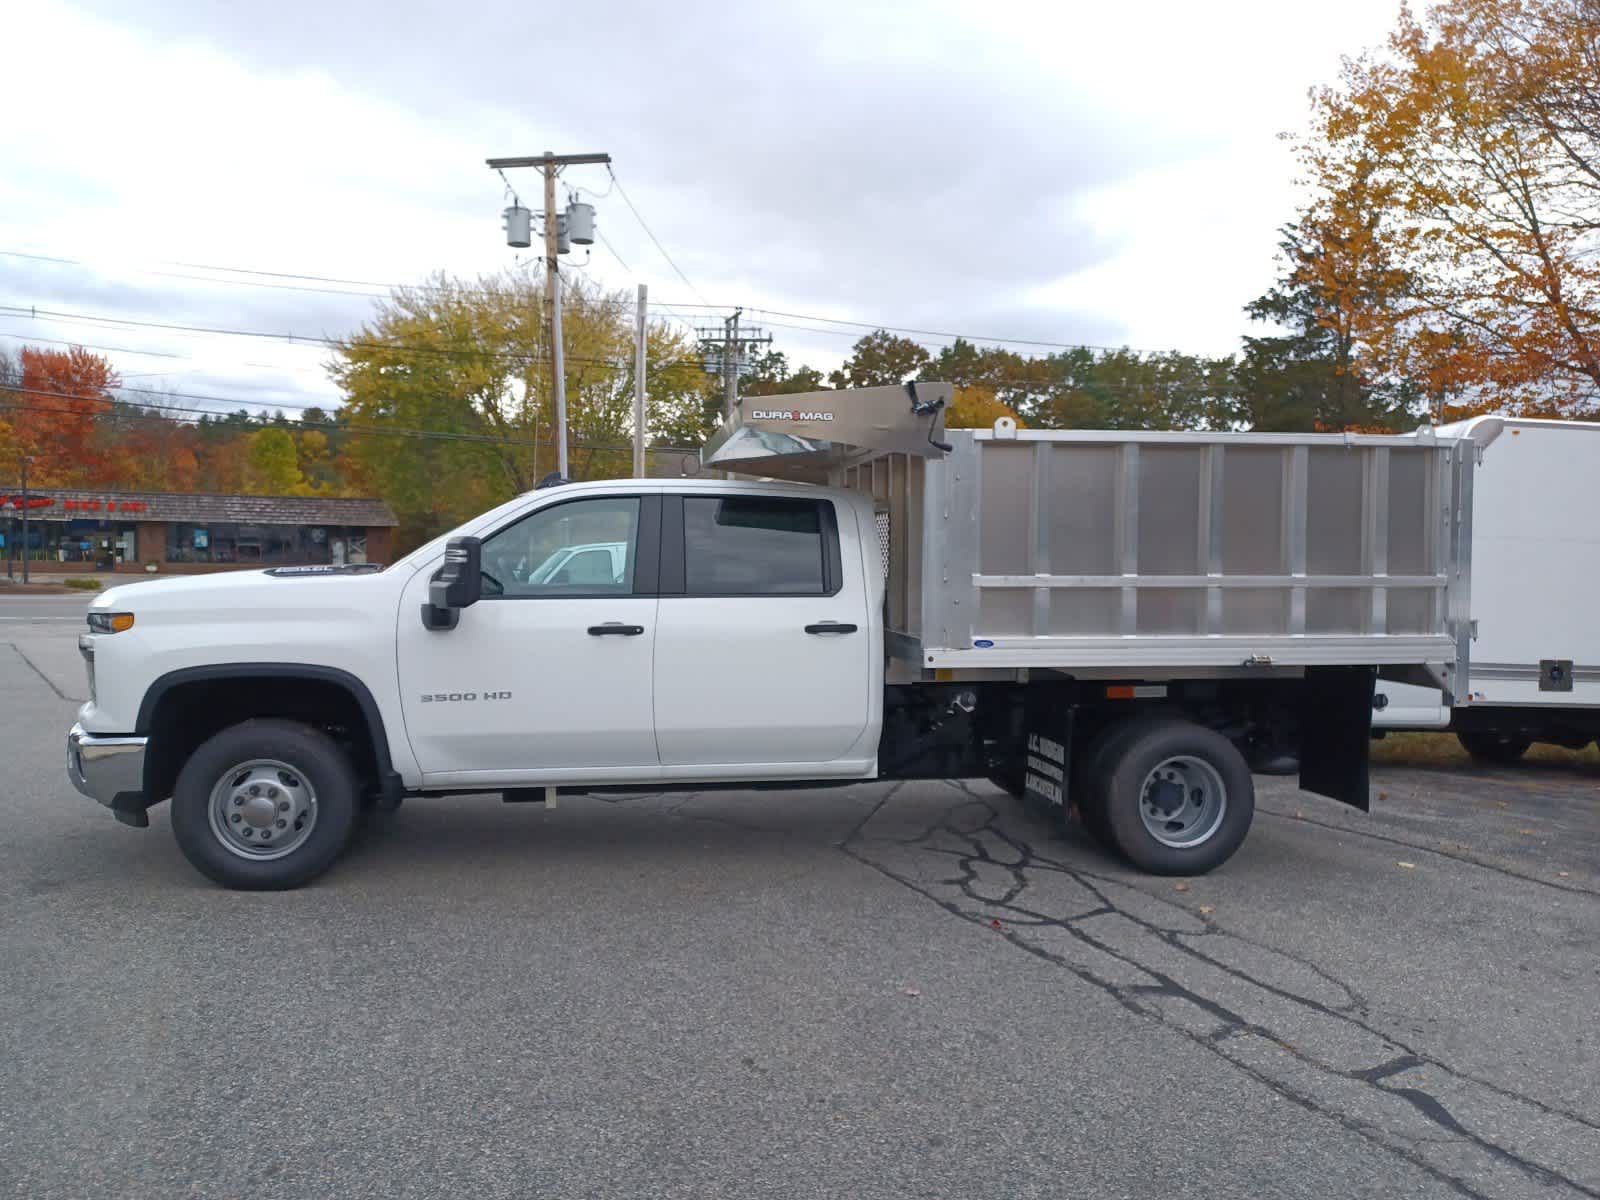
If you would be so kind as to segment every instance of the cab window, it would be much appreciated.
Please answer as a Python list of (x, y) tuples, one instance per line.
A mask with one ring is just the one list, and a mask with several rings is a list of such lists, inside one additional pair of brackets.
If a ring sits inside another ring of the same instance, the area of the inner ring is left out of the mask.
[(828, 595), (837, 589), (829, 553), (832, 508), (814, 500), (755, 496), (718, 497), (690, 496), (683, 499), (685, 558), (685, 594), (693, 596)]
[(485, 598), (596, 595), (625, 595), (633, 592), (640, 503), (637, 497), (604, 497), (567, 502), (541, 509), (486, 538), (482, 547), (483, 594)]

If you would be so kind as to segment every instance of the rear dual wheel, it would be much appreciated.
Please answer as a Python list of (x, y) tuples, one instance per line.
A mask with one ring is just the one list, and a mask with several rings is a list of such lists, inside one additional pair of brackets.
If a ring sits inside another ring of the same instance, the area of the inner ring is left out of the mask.
[(1078, 805), (1085, 824), (1096, 837), (1141, 870), (1163, 875), (1196, 875), (1210, 871), (1229, 859), (1242, 843), (1253, 819), (1254, 789), (1248, 763), (1229, 739), (1198, 724), (1173, 718), (1153, 717), (1129, 720), (1106, 731), (1088, 750), (1078, 788)]

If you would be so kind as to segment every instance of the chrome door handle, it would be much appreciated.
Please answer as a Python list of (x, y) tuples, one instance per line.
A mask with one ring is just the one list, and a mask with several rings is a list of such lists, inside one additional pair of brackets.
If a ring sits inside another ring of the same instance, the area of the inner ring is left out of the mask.
[(613, 623), (590, 626), (587, 631), (590, 636), (641, 636), (645, 631), (643, 626)]

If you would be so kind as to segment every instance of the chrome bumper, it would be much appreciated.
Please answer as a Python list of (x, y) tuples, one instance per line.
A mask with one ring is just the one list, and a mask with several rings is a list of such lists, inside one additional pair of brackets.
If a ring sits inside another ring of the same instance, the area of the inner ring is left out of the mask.
[(70, 779), (79, 792), (112, 809), (119, 819), (135, 824), (144, 823), (143, 776), (147, 738), (142, 736), (105, 736), (88, 733), (76, 723), (69, 732), (67, 740), (67, 768)]

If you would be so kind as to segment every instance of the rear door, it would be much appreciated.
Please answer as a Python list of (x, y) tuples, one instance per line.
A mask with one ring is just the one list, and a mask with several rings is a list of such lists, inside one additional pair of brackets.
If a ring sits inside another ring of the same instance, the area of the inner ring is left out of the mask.
[[(753, 763), (821, 763), (849, 757), (871, 757), (876, 747), (859, 748), (870, 717), (870, 625), (859, 553), (842, 554), (839, 522), (856, 518), (827, 499), (704, 492), (663, 498), (662, 594), (657, 612), (654, 706), (656, 739), (662, 763), (671, 766)], [(854, 548), (860, 533), (851, 526), (848, 542)]]

